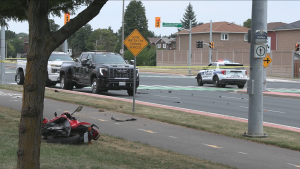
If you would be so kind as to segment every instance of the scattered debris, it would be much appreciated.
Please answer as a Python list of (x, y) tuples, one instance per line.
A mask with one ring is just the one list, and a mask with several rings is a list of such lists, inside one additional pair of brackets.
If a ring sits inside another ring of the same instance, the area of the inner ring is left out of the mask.
[(220, 98), (222, 97), (220, 96), (219, 96)]
[(104, 112), (104, 110), (99, 109), (99, 112)]
[(228, 105), (230, 104), (228, 103), (227, 103)]
[(193, 96), (193, 94), (190, 95)]
[(242, 99), (243, 99), (243, 98), (242, 97)]
[(179, 101), (175, 101), (177, 102), (173, 102), (176, 103), (182, 103)]
[(58, 90), (54, 90), (54, 92), (60, 92)]
[(112, 115), (111, 120), (112, 120), (120, 122), (130, 121), (134, 121), (138, 119), (133, 118), (124, 120), (115, 119)]
[(172, 93), (172, 91), (167, 91), (170, 93)]
[(123, 106), (120, 106), (120, 108), (123, 108)]

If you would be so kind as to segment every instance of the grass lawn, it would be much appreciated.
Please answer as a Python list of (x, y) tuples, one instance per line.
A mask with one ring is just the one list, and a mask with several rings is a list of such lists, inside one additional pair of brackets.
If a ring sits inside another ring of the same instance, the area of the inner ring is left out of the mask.
[[(136, 112), (132, 112), (132, 105), (127, 102), (120, 101), (101, 98), (97, 98), (90, 96), (75, 94), (63, 92), (54, 92), (55, 89), (47, 88), (45, 92), (45, 97), (60, 101), (83, 105), (98, 108), (104, 110), (114, 111), (159, 121), (177, 125), (186, 127), (210, 132), (223, 135), (247, 140), (256, 142), (290, 149), (300, 151), (300, 134), (296, 132), (290, 131), (274, 128), (268, 127), (264, 127), (264, 132), (271, 136), (265, 138), (251, 138), (242, 136), (242, 132), (243, 133), (248, 130), (247, 123), (240, 122), (202, 115), (193, 114), (180, 111), (147, 106), (136, 104), (135, 111)], [(22, 92), (23, 90), (23, 86), (13, 85), (0, 85), (0, 88)]]
[[(228, 169), (233, 168), (226, 166), (199, 159), (194, 157), (183, 155), (170, 151), (163, 150), (158, 148), (152, 147), (148, 145), (136, 142), (132, 142), (106, 135), (101, 135), (97, 141), (93, 141), (91, 145), (84, 144), (80, 145), (72, 145), (50, 144), (43, 140), (42, 139), (40, 158), (40, 165), (41, 169), (115, 169), (120, 168), (125, 169), (151, 169), (155, 168), (164, 169), (200, 168), (219, 169)], [(20, 118), (20, 112), (12, 109), (0, 106), (0, 169), (11, 169), (16, 168), (17, 160), (18, 138), (18, 126)]]

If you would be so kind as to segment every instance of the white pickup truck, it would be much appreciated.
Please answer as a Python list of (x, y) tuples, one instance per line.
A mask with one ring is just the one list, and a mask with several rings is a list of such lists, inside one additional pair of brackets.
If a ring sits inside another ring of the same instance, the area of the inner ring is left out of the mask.
[[(48, 62), (47, 71), (48, 77), (46, 80), (46, 85), (47, 87), (51, 86), (55, 86), (56, 84), (60, 82), (60, 78), (59, 80), (60, 74), (60, 69), (63, 62), (74, 62), (72, 58), (67, 54), (62, 52), (52, 52), (52, 53), (49, 58)], [(16, 81), (18, 85), (20, 85), (24, 84), (24, 80), (26, 69), (26, 65), (27, 61), (25, 60), (17, 60), (17, 65), (16, 70), (15, 81)]]

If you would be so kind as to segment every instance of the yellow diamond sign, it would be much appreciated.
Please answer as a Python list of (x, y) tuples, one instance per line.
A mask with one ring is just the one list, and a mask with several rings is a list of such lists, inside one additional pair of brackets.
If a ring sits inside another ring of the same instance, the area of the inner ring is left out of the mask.
[(148, 44), (147, 40), (143, 37), (137, 29), (135, 29), (123, 42), (125, 45), (135, 57), (145, 48)]
[(272, 61), (272, 60), (267, 53), (266, 56), (263, 60), (263, 66), (266, 68)]

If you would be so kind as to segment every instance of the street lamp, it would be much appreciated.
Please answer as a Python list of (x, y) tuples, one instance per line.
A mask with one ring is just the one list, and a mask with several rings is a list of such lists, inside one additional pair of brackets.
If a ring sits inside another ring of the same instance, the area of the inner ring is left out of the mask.
[(185, 30), (189, 32), (189, 61), (188, 59), (189, 63), (189, 73), (186, 75), (191, 76), (192, 75), (191, 72), (191, 66), (190, 68), (191, 64), (191, 19), (190, 22), (190, 29), (188, 30), (189, 29), (179, 28), (181, 30)]

